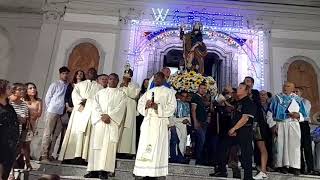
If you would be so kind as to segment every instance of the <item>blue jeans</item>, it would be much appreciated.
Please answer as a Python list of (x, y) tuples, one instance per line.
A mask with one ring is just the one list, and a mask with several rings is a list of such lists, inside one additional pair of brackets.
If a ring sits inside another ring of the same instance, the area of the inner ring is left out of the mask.
[(206, 124), (203, 124), (201, 128), (195, 130), (195, 146), (196, 160), (196, 164), (201, 164), (205, 163), (204, 158), (203, 151), (206, 138), (206, 134), (207, 126)]
[(170, 130), (171, 134), (170, 145), (170, 156), (171, 162), (179, 163), (180, 162), (184, 161), (184, 156), (183, 158), (181, 151), (180, 153), (179, 145), (180, 141), (177, 134), (176, 129), (176, 127), (171, 127)]

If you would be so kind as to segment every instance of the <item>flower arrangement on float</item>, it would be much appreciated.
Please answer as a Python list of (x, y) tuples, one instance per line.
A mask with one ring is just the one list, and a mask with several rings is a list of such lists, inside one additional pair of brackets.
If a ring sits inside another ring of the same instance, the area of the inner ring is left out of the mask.
[(212, 95), (216, 95), (217, 91), (217, 87), (216, 82), (213, 78), (214, 77), (208, 76), (206, 77), (201, 74), (197, 73), (194, 71), (184, 71), (182, 72), (178, 72), (170, 76), (169, 81), (173, 88), (179, 92), (184, 91), (192, 93), (196, 93), (200, 84), (203, 83), (205, 83), (207, 85), (207, 89), (210, 94)]

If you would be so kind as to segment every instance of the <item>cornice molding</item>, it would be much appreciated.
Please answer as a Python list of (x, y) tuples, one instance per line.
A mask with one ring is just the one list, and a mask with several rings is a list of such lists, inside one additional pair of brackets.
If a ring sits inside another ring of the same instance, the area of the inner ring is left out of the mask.
[(120, 28), (119, 26), (106, 24), (85, 23), (83, 22), (71, 22), (65, 21), (60, 24), (63, 26), (61, 26), (63, 30), (67, 30), (82, 31), (95, 32), (108, 33), (119, 34), (121, 29)]
[(186, 7), (195, 7), (211, 9), (219, 8), (224, 9), (233, 9), (241, 11), (248, 11), (277, 13), (277, 12), (293, 14), (316, 15), (320, 15), (320, 8), (308, 7), (303, 7), (286, 5), (272, 4), (264, 4), (252, 2), (240, 2), (232, 1), (214, 0), (216, 1), (208, 0), (202, 0), (201, 2), (193, 0), (183, 1), (185, 0), (164, 0), (160, 1), (154, 0), (107, 0), (109, 1), (101, 0), (74, 0), (68, 3), (68, 7), (72, 7), (76, 8), (77, 7), (84, 6), (88, 8), (88, 9), (92, 8), (92, 9), (96, 8), (96, 10), (102, 9), (107, 7), (122, 8), (142, 8), (144, 9), (148, 7), (161, 7), (165, 8), (170, 7), (175, 7), (179, 8)]
[(271, 41), (272, 47), (292, 48), (301, 49), (316, 50), (320, 50), (320, 41), (301, 40), (294, 39), (278, 38), (277, 38), (271, 38)]
[(151, 0), (107, 0), (109, 1), (101, 0), (73, 0), (66, 5), (66, 12), (75, 13), (80, 13), (96, 15), (118, 16), (122, 24), (127, 24), (129, 20), (144, 17), (151, 16), (152, 12), (151, 7), (178, 9), (206, 9), (209, 11), (213, 11), (230, 13), (231, 12), (243, 15), (247, 20), (250, 27), (261, 29), (268, 29), (277, 28), (295, 30), (307, 30), (320, 31), (320, 8), (303, 7), (267, 4), (227, 1), (218, 0), (213, 2), (208, 0), (204, 2), (196, 2), (193, 0), (189, 1), (175, 0), (164, 0), (159, 3), (159, 1)]

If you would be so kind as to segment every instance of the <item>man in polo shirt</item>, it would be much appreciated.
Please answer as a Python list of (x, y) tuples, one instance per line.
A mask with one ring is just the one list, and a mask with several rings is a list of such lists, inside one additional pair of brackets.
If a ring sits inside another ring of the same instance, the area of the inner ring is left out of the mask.
[[(228, 135), (232, 137), (236, 137), (237, 142), (240, 146), (241, 150), (242, 166), (244, 170), (244, 180), (253, 180), (252, 173), (252, 161), (253, 149), (252, 145), (253, 137), (253, 128), (252, 128), (254, 116), (257, 108), (254, 102), (250, 99), (249, 95), (250, 87), (244, 83), (240, 83), (237, 91), (237, 95), (238, 101), (234, 111), (232, 120), (233, 126), (228, 132)], [(221, 158), (218, 165), (218, 169), (219, 173), (214, 174), (214, 176), (223, 177), (227, 177), (227, 168), (226, 170), (227, 159), (225, 158), (227, 155), (227, 151), (228, 147), (224, 147), (224, 150), (221, 150), (219, 157)]]
[(203, 155), (203, 151), (205, 140), (207, 125), (207, 115), (205, 103), (204, 104), (203, 98), (206, 94), (207, 93), (207, 89), (206, 84), (200, 84), (197, 93), (193, 95), (192, 99), (191, 100), (191, 112), (193, 123), (193, 124), (195, 131), (195, 146), (196, 160), (196, 164), (203, 164), (204, 162)]

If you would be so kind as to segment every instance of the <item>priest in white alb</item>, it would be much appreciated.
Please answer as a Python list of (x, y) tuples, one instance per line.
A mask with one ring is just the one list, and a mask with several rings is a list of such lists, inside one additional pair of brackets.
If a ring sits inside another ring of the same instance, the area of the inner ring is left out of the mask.
[(91, 116), (92, 108), (94, 97), (97, 93), (97, 92), (103, 88), (101, 85), (96, 82), (97, 72), (94, 68), (90, 68), (87, 73), (87, 77), (88, 79), (77, 84), (76, 83), (74, 89), (72, 92), (72, 99), (74, 106), (68, 125), (59, 156), (60, 161), (73, 159), (77, 158), (78, 161), (75, 163), (83, 164), (85, 160), (87, 162), (89, 146), (91, 130)]
[(165, 75), (161, 72), (159, 72), (154, 75), (154, 81), (155, 87), (147, 91), (140, 99), (138, 103), (138, 110), (144, 117), (141, 127), (141, 131), (138, 149), (135, 162), (134, 170), (133, 172), (135, 176), (146, 177), (160, 177), (168, 175), (168, 133), (169, 117), (173, 116), (177, 104), (174, 92), (170, 89), (164, 86), (165, 80)]
[(136, 126), (137, 106), (137, 102), (136, 100), (139, 95), (140, 91), (140, 89), (138, 85), (132, 81), (133, 72), (130, 68), (130, 64), (127, 64), (125, 68), (126, 68), (123, 76), (123, 81), (120, 86), (120, 88), (126, 95), (126, 110), (124, 123), (122, 123), (120, 130), (120, 137), (118, 147), (118, 153), (129, 154), (133, 155), (136, 154)]
[(90, 172), (83, 177), (87, 178), (91, 178), (108, 179), (108, 173), (113, 173), (115, 169), (116, 154), (117, 146), (119, 138), (119, 128), (123, 122), (126, 106), (126, 96), (123, 91), (116, 87), (119, 82), (119, 78), (117, 74), (113, 73), (109, 75), (108, 87), (98, 92), (94, 99), (93, 106), (92, 116), (91, 118), (93, 126), (92, 131), (92, 136), (90, 146), (87, 171)]
[(293, 93), (295, 87), (293, 83), (287, 81), (283, 86), (283, 93), (278, 94), (274, 96), (271, 102), (269, 110), (267, 114), (267, 121), (271, 129), (272, 127), (273, 134), (275, 138), (275, 147), (276, 152), (275, 157), (275, 167), (280, 168), (281, 173), (288, 173), (288, 168), (292, 168), (294, 174), (298, 175), (301, 167), (301, 153), (300, 146), (301, 132), (300, 128), (299, 121), (303, 121), (307, 116), (305, 106), (301, 98)]

